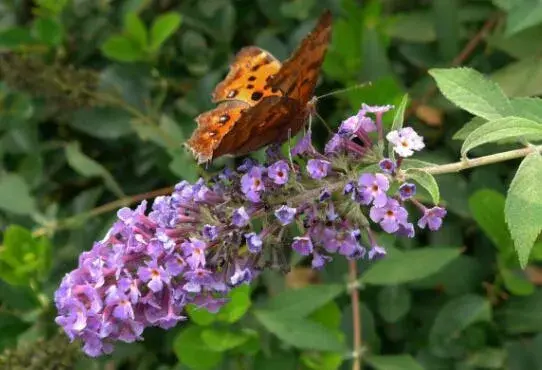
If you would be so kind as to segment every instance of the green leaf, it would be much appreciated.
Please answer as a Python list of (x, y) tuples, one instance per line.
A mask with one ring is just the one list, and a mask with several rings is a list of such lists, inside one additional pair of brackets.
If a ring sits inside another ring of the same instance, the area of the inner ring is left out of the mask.
[(203, 326), (207, 326), (216, 321), (217, 315), (213, 313), (208, 312), (206, 309), (198, 307), (194, 304), (190, 304), (186, 306), (187, 314), (191, 321), (198, 325)]
[(485, 234), (493, 243), (497, 247), (502, 251), (508, 250), (512, 247), (513, 243), (505, 221), (504, 213), (505, 207), (505, 197), (501, 194), (493, 190), (487, 189), (476, 191), (469, 199), (469, 207), (473, 217)]
[(461, 150), (462, 155), (465, 156), (468, 151), (480, 145), (505, 139), (517, 139), (528, 136), (542, 138), (542, 124), (528, 119), (511, 116), (490, 121), (476, 129), (467, 137), (463, 143)]
[(523, 270), (515, 271), (505, 267), (499, 267), (499, 273), (507, 290), (514, 295), (519, 296), (524, 296), (533, 294), (535, 290), (535, 285), (529, 281)]
[(250, 297), (250, 285), (244, 285), (235, 288), (231, 290), (228, 294), (229, 301), (222, 307), (217, 315), (218, 320), (223, 321), (230, 323), (236, 322), (242, 318), (246, 313), (252, 304)]
[(124, 30), (125, 34), (131, 38), (143, 50), (147, 48), (148, 42), (148, 36), (146, 28), (144, 24), (138, 14), (134, 12), (130, 12), (125, 16), (124, 23)]
[[(5, 347), (11, 347), (16, 346), (17, 340), (18, 337), (31, 326), (30, 323), (23, 321), (19, 315), (7, 312), (0, 312), (0, 350), (3, 351)], [(8, 362), (7, 367), (12, 367)]]
[(475, 116), (455, 133), (452, 138), (455, 140), (464, 140), (475, 130), (483, 125), (488, 121), (484, 119), (479, 117)]
[(198, 327), (188, 327), (179, 333), (176, 337), (173, 344), (173, 349), (180, 362), (194, 369), (214, 369), (222, 360), (222, 353), (216, 351), (208, 345), (206, 343), (202, 338), (202, 333), (206, 329)]
[(31, 34), (29, 29), (21, 27), (13, 27), (0, 32), (0, 47), (8, 49), (16, 49), (26, 45), (36, 43)]
[(177, 31), (181, 24), (181, 15), (177, 13), (173, 12), (169, 12), (161, 15), (155, 19), (151, 29), (151, 33), (150, 42), (149, 48), (151, 52), (156, 52), (161, 46), (165, 41), (168, 38)]
[(460, 1), (456, 0), (433, 0), (432, 3), (433, 17), (437, 39), (439, 54), (442, 60), (451, 61), (453, 60), (460, 50), (460, 24), (459, 17)]
[(398, 255), (385, 258), (374, 263), (360, 279), (361, 283), (380, 285), (395, 285), (417, 280), (427, 277), (437, 272), (461, 254), (461, 250), (457, 248), (430, 247), (422, 249), (407, 251)]
[(452, 68), (450, 69), (431, 69), (429, 72), (435, 79), (440, 90), (445, 97), (461, 108), (477, 116), (490, 120), (496, 119), (512, 115), (513, 109), (508, 99), (497, 84), (489, 80), (475, 70), (468, 68)]
[(87, 156), (82, 152), (78, 142), (72, 142), (67, 145), (65, 149), (65, 153), (69, 166), (81, 175), (85, 177), (101, 177), (104, 181), (105, 185), (116, 195), (123, 198), (124, 194), (121, 188), (110, 173), (101, 164)]
[(4, 233), (3, 248), (0, 248), (0, 276), (9, 283), (21, 285), (29, 283), (31, 278), (44, 278), (49, 271), (51, 264), (51, 245), (48, 239), (44, 237), (34, 238), (29, 230), (16, 225), (10, 225)]
[(528, 333), (536, 333), (542, 331), (542, 290), (538, 289), (531, 295), (523, 297), (512, 296), (496, 314), (495, 322), (499, 324), (504, 329), (506, 333), (513, 335)]
[(514, 6), (510, 10), (507, 19), (507, 23), (506, 32), (507, 36), (511, 36), (516, 33), (533, 26), (542, 23), (542, 3), (537, 0), (523, 0), (525, 1), (513, 2)]
[(472, 294), (468, 294), (457, 298), (447, 303), (439, 312), (433, 323), (429, 336), (429, 339), (431, 347), (438, 350), (445, 350), (446, 347), (451, 345), (457, 338), (459, 333), (471, 325), (478, 322), (490, 322), (492, 314), (491, 309), (491, 304), (486, 298)]
[(281, 340), (297, 348), (310, 350), (331, 351), (341, 352), (345, 349), (344, 345), (339, 341), (332, 330), (328, 329), (321, 325), (309, 320), (301, 318), (288, 318), (283, 315), (277, 315), (272, 312), (267, 312), (262, 310), (258, 310), (253, 313), (263, 326), (269, 331), (277, 336)]
[(542, 172), (542, 156), (538, 153), (532, 153), (525, 158), (520, 165), (511, 183), (506, 200), (505, 209), (505, 216), (518, 256), (521, 267), (526, 267), (531, 249), (542, 229), (542, 188), (540, 185), (540, 176)]
[(205, 329), (201, 334), (202, 340), (206, 343), (208, 347), (218, 352), (224, 352), (233, 349), (242, 345), (249, 340), (250, 336), (249, 332), (236, 332), (230, 331), (226, 329)]
[(310, 320), (321, 324), (326, 327), (332, 329), (337, 329), (340, 327), (342, 316), (341, 310), (336, 302), (330, 300), (330, 302), (317, 309), (317, 310), (311, 313), (309, 317)]
[(112, 60), (124, 62), (133, 62), (145, 59), (145, 54), (139, 45), (131, 39), (125, 36), (119, 35), (113, 35), (105, 41), (101, 48), (102, 51), (105, 56)]
[(498, 83), (506, 95), (510, 97), (520, 97), (538, 95), (542, 94), (542, 60), (537, 56), (535, 56), (530, 58), (524, 59), (508, 64), (504, 67), (494, 72), (491, 77), (497, 83)]
[(53, 46), (57, 46), (61, 44), (64, 36), (62, 25), (57, 21), (53, 19), (47, 18), (38, 18), (33, 25), (33, 31), (36, 39), (48, 45)]
[(506, 363), (507, 358), (505, 350), (502, 348), (497, 348), (485, 347), (473, 353), (469, 354), (466, 360), (466, 364), (472, 368), (495, 369), (503, 369)]
[(28, 215), (34, 213), (36, 210), (36, 203), (30, 192), (29, 187), (22, 177), (16, 174), (4, 174), (0, 176), (0, 209), (4, 210), (4, 211), (22, 215)]
[(333, 300), (345, 290), (345, 286), (341, 285), (328, 285), (322, 284), (320, 285), (312, 285), (299, 289), (293, 289), (284, 291), (271, 299), (262, 309), (273, 313), (274, 315), (288, 317), (305, 317), (320, 307)]
[(390, 285), (392, 286), (385, 286), (379, 291), (377, 299), (378, 303), (378, 311), (382, 318), (389, 323), (395, 323), (405, 316), (411, 308), (411, 295), (409, 290), (402, 286)]
[(430, 12), (424, 11), (413, 11), (406, 13), (399, 13), (391, 17), (391, 21), (389, 25), (385, 30), (386, 34), (392, 37), (409, 42), (426, 43), (436, 41), (436, 34), (434, 25), (433, 16)]
[(423, 368), (412, 356), (408, 355), (388, 355), (382, 356), (370, 355), (365, 358), (369, 364), (377, 370), (423, 370)]
[[(405, 94), (402, 99), (400, 104), (395, 113), (392, 125), (389, 131), (398, 130), (402, 128), (404, 123), (404, 116), (405, 112), (408, 102), (408, 94)], [(392, 145), (388, 145), (388, 156), (393, 159), (395, 159), (395, 153)]]
[(438, 204), (440, 201), (440, 196), (438, 184), (433, 176), (423, 170), (415, 169), (408, 169), (405, 173), (406, 177), (416, 182), (425, 189), (427, 190), (431, 197), (434, 204)]
[(542, 99), (529, 97), (525, 97), (523, 98), (515, 98), (511, 100), (511, 103), (515, 112), (515, 116), (524, 118), (539, 122), (542, 122)]
[(92, 136), (103, 139), (117, 139), (132, 132), (131, 119), (131, 115), (122, 109), (111, 107), (96, 107), (94, 108), (84, 108), (75, 112), (70, 123), (75, 128)]

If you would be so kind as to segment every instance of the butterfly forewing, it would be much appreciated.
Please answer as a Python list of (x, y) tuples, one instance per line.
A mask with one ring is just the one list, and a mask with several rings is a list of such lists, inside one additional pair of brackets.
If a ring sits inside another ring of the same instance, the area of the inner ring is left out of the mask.
[(241, 48), (230, 67), (230, 71), (224, 80), (218, 84), (213, 93), (212, 98), (214, 102), (229, 100), (238, 100), (243, 101), (252, 106), (257, 104), (260, 100), (267, 96), (276, 95), (283, 95), (280, 90), (267, 84), (267, 79), (278, 72), (281, 67), (281, 63), (268, 52), (255, 46)]
[(216, 108), (197, 117), (198, 126), (187, 144), (201, 164), (223, 155), (240, 155), (247, 154), (271, 143), (281, 142), (294, 135), (301, 129), (308, 113), (307, 105), (312, 97), (330, 37), (331, 29), (331, 13), (325, 12), (320, 18), (315, 28), (302, 42), (292, 57), (282, 64), (269, 53), (254, 46), (243, 48), (236, 56), (225, 79), (217, 85), (212, 96), (214, 102), (223, 102)]
[(302, 105), (307, 104), (313, 96), (314, 91), (331, 36), (331, 23), (332, 17), (330, 12), (326, 11), (320, 18), (315, 28), (310, 34), (306, 36), (292, 56), (288, 60), (284, 62), (282, 67), (276, 75), (269, 80), (270, 85), (281, 90), (287, 97), (299, 99)]

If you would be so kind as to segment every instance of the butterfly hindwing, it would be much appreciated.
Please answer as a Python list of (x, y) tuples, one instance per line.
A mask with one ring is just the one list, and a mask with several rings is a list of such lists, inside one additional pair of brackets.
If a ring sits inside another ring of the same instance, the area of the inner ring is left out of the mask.
[(200, 114), (196, 119), (198, 126), (190, 138), (186, 143), (187, 147), (193, 152), (199, 163), (203, 163), (212, 159), (215, 150), (223, 138), (234, 126), (239, 119), (250, 107), (247, 103), (239, 101), (227, 101), (220, 104), (214, 109)]

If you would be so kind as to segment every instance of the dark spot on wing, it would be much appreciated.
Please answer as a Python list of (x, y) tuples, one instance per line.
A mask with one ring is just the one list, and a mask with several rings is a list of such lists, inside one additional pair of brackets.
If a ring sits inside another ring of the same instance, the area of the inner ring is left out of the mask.
[(256, 65), (251, 68), (251, 71), (255, 72), (256, 71), (263, 65), (257, 64), (259, 65)]
[(254, 92), (251, 96), (251, 99), (255, 101), (258, 101), (263, 95), (263, 93), (259, 91)]
[(227, 114), (225, 114), (220, 116), (218, 122), (219, 120), (219, 123), (223, 124), (227, 122), (230, 118), (231, 117)]
[(256, 79), (256, 77), (254, 76), (250, 76), (248, 79), (248, 81), (255, 81)]
[(274, 87), (271, 89), (272, 94), (273, 93), (276, 93), (280, 90), (278, 88)]
[(254, 85), (250, 84), (249, 83), (246, 87), (248, 88), (246, 89), (253, 89), (254, 87)]

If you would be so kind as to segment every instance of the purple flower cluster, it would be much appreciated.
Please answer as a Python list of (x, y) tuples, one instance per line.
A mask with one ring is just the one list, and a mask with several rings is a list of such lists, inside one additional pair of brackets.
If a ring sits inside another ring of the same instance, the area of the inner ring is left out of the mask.
[[(290, 152), (294, 159), (283, 158), (278, 150), (268, 150), (268, 163), (262, 164), (247, 159), (234, 171), (227, 168), (207, 183), (201, 180), (193, 184), (181, 181), (170, 196), (156, 197), (149, 212), (145, 201), (134, 210), (124, 208), (118, 211), (118, 218), (103, 240), (96, 242), (91, 250), (82, 254), (77, 268), (65, 276), (55, 296), (58, 313), (56, 320), (72, 340), (81, 338), (87, 355), (94, 356), (112, 352), (114, 341), (132, 342), (141, 339), (145, 327), (156, 326), (168, 329), (184, 319), (184, 307), (190, 303), (215, 313), (226, 301), (226, 294), (232, 287), (252, 281), (263, 268), (272, 267), (287, 270), (285, 255), (293, 252), (308, 257), (313, 268), (320, 269), (337, 254), (350, 259), (375, 259), (386, 255), (385, 249), (378, 245), (369, 218), (385, 232), (410, 237), (414, 237), (414, 228), (404, 204), (411, 201), (423, 214), (418, 223), (419, 227), (438, 230), (447, 211), (439, 207), (429, 209), (414, 199), (416, 188), (414, 184), (399, 181), (401, 158), (396, 161), (382, 157), (373, 141), (383, 141), (382, 116), (392, 106), (374, 107), (363, 105), (358, 114), (345, 120), (325, 147), (324, 155), (313, 147), (309, 131)], [(404, 156), (423, 147), (423, 141), (411, 128), (405, 128), (387, 135), (397, 153)], [(379, 163), (380, 172), (359, 173), (359, 162)]]

